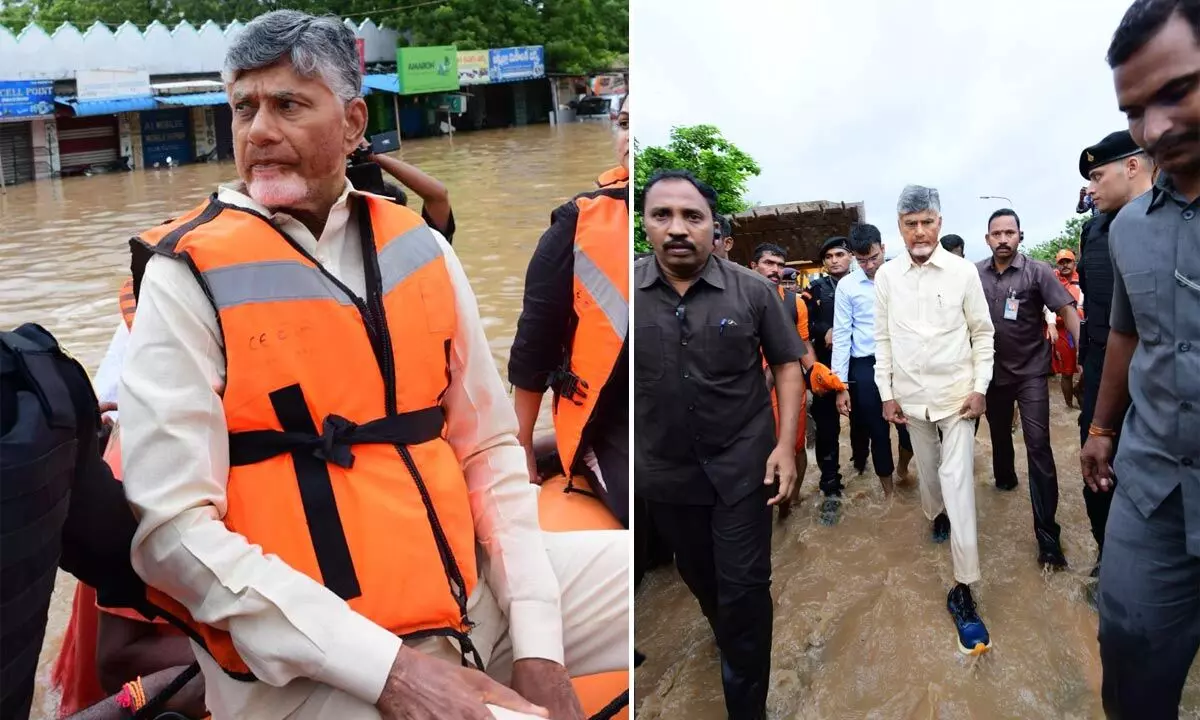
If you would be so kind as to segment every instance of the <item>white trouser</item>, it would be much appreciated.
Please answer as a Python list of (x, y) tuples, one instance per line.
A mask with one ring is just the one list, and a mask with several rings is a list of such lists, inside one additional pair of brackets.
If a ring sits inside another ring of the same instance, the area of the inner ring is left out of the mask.
[[(951, 525), (950, 543), (955, 578), (959, 583), (970, 584), (980, 579), (973, 470), (974, 420), (965, 420), (957, 414), (934, 422), (908, 416), (907, 421), (917, 467), (922, 508), (927, 519), (932, 520), (944, 510), (949, 518)], [(938, 430), (942, 436), (939, 443)]]
[[(553, 533), (543, 533), (546, 550), (560, 586), (565, 662), (572, 677), (627, 669), (629, 662), (629, 530), (606, 530)], [(375, 707), (332, 687), (298, 679), (281, 688), (261, 682), (245, 683), (226, 677), (205, 652), (197, 647), (196, 651), (205, 675), (207, 696), (214, 720), (240, 719), (299, 720), (377, 720), (381, 717)], [(480, 581), (468, 602), (468, 613), (475, 625), (470, 638), (481, 654), (488, 674), (502, 684), (510, 683), (513, 660), (507, 621), (485, 581), (481, 564)], [(456, 664), (462, 662), (458, 647), (445, 638), (431, 638), (412, 645), (418, 649)], [(493, 712), (498, 720), (516, 720), (535, 717), (501, 710)]]

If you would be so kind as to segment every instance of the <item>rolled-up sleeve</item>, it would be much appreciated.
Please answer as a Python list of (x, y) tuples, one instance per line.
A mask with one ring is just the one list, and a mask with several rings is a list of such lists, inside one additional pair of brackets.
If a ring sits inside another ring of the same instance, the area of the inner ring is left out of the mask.
[(535, 392), (542, 392), (548, 387), (549, 377), (563, 362), (563, 347), (568, 344), (573, 305), (573, 272), (574, 242), (579, 210), (573, 201), (556, 209), (551, 215), (551, 224), (540, 240), (528, 267), (525, 280), (523, 305), (510, 355), (508, 368), (509, 380), (514, 386)]
[(228, 632), (240, 656), (261, 681), (280, 687), (297, 678), (308, 678), (340, 689), (372, 705), (379, 699), (401, 640), (354, 611), (332, 591), (225, 527), (229, 462), (228, 434), (222, 402), (225, 379), (225, 361), (216, 315), (186, 264), (155, 256), (148, 264), (142, 281), (137, 314), (120, 380), (121, 436), (125, 493), (140, 521), (131, 550), (134, 569), (149, 584), (182, 603), (197, 621)]
[(765, 283), (753, 282), (749, 292), (752, 302), (757, 306), (759, 314), (759, 333), (762, 353), (767, 363), (773, 367), (797, 361), (805, 354), (806, 350), (797, 331), (797, 326), (791, 321), (790, 314), (777, 292)]
[(443, 246), (447, 265), (455, 289), (458, 323), (451, 361), (451, 383), (444, 400), (449, 441), (463, 467), (467, 482), (478, 542), (489, 559), (487, 581), (508, 621), (514, 659), (539, 658), (564, 663), (559, 585), (543, 544), (538, 517), (536, 487), (530, 483), (524, 452), (517, 439), (518, 419), (505, 391), (480, 320), (477, 304), (464, 270), (448, 244)]

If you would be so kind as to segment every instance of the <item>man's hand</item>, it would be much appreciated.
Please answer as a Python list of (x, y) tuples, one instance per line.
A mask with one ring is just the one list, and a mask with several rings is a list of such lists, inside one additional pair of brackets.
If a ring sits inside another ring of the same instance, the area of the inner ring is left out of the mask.
[(383, 720), (491, 720), (493, 716), (485, 705), (490, 704), (518, 712), (549, 718), (548, 711), (525, 700), (517, 692), (502, 685), (478, 670), (463, 667), (422, 653), (403, 644), (396, 657), (381, 695), (376, 705)]
[(833, 344), (833, 333), (832, 328), (826, 331), (825, 338), (825, 344), (826, 348), (831, 348)]
[(851, 403), (848, 391), (838, 391), (836, 399), (836, 405), (839, 413), (844, 416), (849, 417), (851, 410)]
[(586, 716), (573, 687), (565, 667), (552, 661), (541, 659), (524, 659), (514, 662), (512, 674), (512, 688), (523, 697), (548, 709), (552, 720), (585, 720)]
[(882, 412), (884, 419), (890, 423), (898, 425), (905, 425), (907, 421), (902, 409), (897, 401), (893, 400), (883, 401)]
[(1111, 465), (1113, 442), (1112, 437), (1089, 436), (1080, 453), (1081, 468), (1084, 480), (1088, 487), (1095, 492), (1107, 492), (1114, 487), (1113, 478), (1114, 474)]
[(776, 475), (779, 479), (779, 488), (777, 494), (768, 501), (768, 505), (775, 505), (790, 498), (797, 475), (794, 452), (794, 447), (789, 447), (779, 443), (768, 457), (764, 485), (774, 485)]
[(541, 485), (541, 479), (538, 474), (536, 457), (532, 443), (529, 444), (523, 446), (525, 453), (528, 472), (531, 483)]
[(105, 414), (119, 409), (116, 402), (102, 402), (98, 404), (98, 410), (101, 415), (101, 421), (104, 425), (109, 426), (113, 425), (112, 419)]
[(1058, 332), (1056, 324), (1048, 324), (1047, 329), (1049, 340), (1052, 345), (1056, 344), (1058, 340)]
[(986, 397), (981, 393), (975, 392), (971, 392), (965, 400), (959, 412), (960, 416), (964, 419), (971, 420), (981, 417), (986, 412)]

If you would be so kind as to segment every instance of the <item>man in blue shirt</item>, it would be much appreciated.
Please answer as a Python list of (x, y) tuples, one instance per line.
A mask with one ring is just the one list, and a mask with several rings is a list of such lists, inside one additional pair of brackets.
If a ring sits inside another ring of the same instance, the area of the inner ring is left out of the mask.
[[(833, 335), (832, 369), (850, 388), (838, 396), (838, 410), (849, 417), (852, 427), (857, 426), (869, 438), (870, 450), (875, 471), (886, 494), (891, 494), (893, 487), (893, 475), (896, 469), (892, 453), (890, 425), (882, 415), (882, 402), (875, 380), (875, 335), (874, 331), (875, 297), (874, 276), (885, 260), (881, 235), (875, 225), (861, 224), (851, 229), (848, 245), (858, 264), (857, 268), (838, 283), (836, 290)], [(897, 426), (900, 448), (899, 459), (901, 475), (907, 479), (912, 447), (906, 427)]]

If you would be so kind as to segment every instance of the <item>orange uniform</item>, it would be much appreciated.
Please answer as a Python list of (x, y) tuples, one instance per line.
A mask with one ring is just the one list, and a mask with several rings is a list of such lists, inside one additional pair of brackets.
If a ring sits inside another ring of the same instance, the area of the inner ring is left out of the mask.
[[(803, 341), (809, 341), (807, 307), (799, 293), (792, 293), (795, 305), (795, 315), (797, 331)], [(806, 403), (806, 394), (802, 394), (797, 427), (797, 435), (795, 449), (797, 453), (804, 451), (806, 443), (806, 422), (807, 418)], [(779, 421), (779, 405), (777, 395), (773, 387), (771, 393), (774, 414), (778, 433)], [(786, 300), (788, 293), (782, 286), (777, 286), (780, 297)], [(764, 357), (764, 369), (767, 365)], [(791, 315), (791, 308), (787, 309)]]

